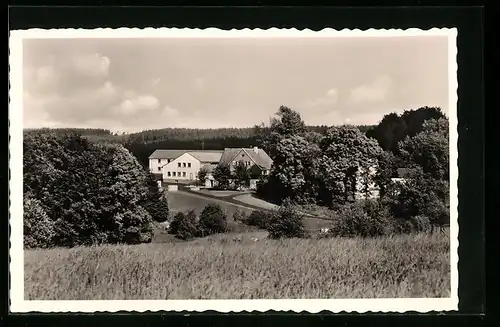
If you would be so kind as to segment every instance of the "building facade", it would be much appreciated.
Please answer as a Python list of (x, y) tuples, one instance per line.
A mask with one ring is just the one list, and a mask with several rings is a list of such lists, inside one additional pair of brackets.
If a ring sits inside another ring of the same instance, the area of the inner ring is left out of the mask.
[(176, 183), (190, 184), (198, 182), (198, 175), (201, 168), (206, 172), (205, 181), (201, 181), (204, 186), (208, 188), (215, 187), (216, 183), (213, 174), (214, 169), (221, 164), (229, 165), (232, 172), (238, 164), (242, 164), (249, 169), (252, 177), (250, 184), (251, 188), (255, 188), (259, 175), (268, 175), (272, 165), (272, 161), (265, 151), (256, 147), (250, 148), (227, 148), (223, 150), (156, 150), (149, 158), (149, 168), (152, 173), (161, 175), (164, 183)]

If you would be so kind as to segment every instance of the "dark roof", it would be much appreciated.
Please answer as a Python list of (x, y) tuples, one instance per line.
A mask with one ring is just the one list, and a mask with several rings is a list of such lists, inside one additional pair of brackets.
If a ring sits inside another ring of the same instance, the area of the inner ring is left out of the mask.
[(215, 168), (218, 165), (212, 164), (208, 164), (201, 167), (201, 169), (202, 169), (208, 173), (212, 173)]
[(173, 160), (186, 153), (190, 153), (194, 157), (203, 162), (218, 162), (222, 154), (222, 150), (164, 150), (158, 149), (153, 152), (149, 157), (149, 159), (169, 159)]
[(220, 160), (220, 164), (230, 164), (241, 151), (243, 151), (260, 167), (266, 169), (270, 169), (272, 165), (272, 160), (264, 150), (257, 148), (255, 152), (254, 148), (226, 148)]

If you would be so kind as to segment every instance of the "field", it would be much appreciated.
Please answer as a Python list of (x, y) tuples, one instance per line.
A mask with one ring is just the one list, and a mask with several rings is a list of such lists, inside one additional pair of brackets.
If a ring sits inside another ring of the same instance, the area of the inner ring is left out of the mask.
[[(373, 239), (293, 239), (278, 241), (265, 239), (265, 232), (244, 233), (242, 243), (232, 241), (236, 234), (221, 234), (189, 242), (138, 245), (134, 246), (105, 246), (84, 248), (39, 250), (25, 251), (25, 298), (31, 300), (199, 299), (306, 298), (447, 297), (450, 293), (449, 239), (445, 234), (411, 235)], [(257, 242), (250, 237), (259, 237)]]

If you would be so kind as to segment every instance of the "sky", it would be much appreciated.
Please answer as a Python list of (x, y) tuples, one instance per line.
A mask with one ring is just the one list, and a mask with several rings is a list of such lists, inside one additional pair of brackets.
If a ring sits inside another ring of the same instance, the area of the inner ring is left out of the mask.
[(71, 127), (104, 128), (116, 132), (128, 132), (171, 127), (204, 128), (233, 127), (250, 127), (256, 124), (268, 122), (282, 104), (298, 111), (308, 125), (377, 124), (385, 114), (428, 106), (438, 106), (448, 113), (448, 60), (446, 36), (364, 38), (230, 38), (86, 39), (25, 39), (23, 45), (23, 123), (25, 128), (52, 127)]

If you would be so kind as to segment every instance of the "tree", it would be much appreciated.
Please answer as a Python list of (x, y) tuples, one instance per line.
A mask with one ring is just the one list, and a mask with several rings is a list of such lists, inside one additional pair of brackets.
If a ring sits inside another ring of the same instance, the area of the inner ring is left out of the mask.
[(95, 143), (78, 134), (58, 135), (41, 133), (28, 136), (23, 141), (24, 152), (23, 173), (25, 188), (24, 196), (38, 200), (48, 216), (54, 223), (55, 234), (53, 238), (54, 246), (70, 246), (125, 242), (148, 242), (152, 234), (150, 214), (141, 206), (147, 198), (148, 193), (147, 178), (141, 166), (128, 150), (117, 144)]
[(324, 138), (321, 144), (322, 156), (318, 156), (314, 163), (317, 180), (320, 185), (320, 198), (321, 202), (328, 205), (345, 203), (355, 193), (358, 184), (369, 185), (373, 182), (374, 174), (366, 174), (360, 175), (359, 171), (369, 171), (378, 169), (378, 159), (383, 151), (375, 140), (367, 137), (355, 126), (347, 126), (334, 127), (330, 128)]
[(387, 114), (378, 125), (373, 128), (368, 130), (366, 135), (376, 139), (381, 147), (398, 155), (398, 143), (405, 139), (406, 135), (411, 137), (422, 131), (423, 124), (426, 120), (443, 118), (445, 117), (440, 108), (436, 107), (422, 107), (416, 110), (407, 110), (401, 115), (394, 113)]
[(250, 175), (249, 171), (242, 161), (240, 161), (236, 166), (234, 172), (234, 180), (237, 188), (241, 187), (242, 186), (249, 186), (250, 179)]
[(202, 168), (201, 168), (198, 173), (198, 175), (197, 177), (200, 184), (200, 185), (204, 185), (205, 183), (206, 177), (208, 173), (207, 173), (206, 169)]
[(270, 178), (270, 182), (275, 183), (275, 194), (280, 196), (281, 199), (288, 198), (300, 202), (306, 202), (308, 194), (314, 197), (311, 189), (306, 189), (306, 187), (316, 173), (312, 171), (313, 160), (319, 155), (320, 151), (319, 147), (315, 144), (308, 142), (303, 136), (291, 136), (286, 138), (281, 139), (276, 146), (275, 156)]
[(229, 187), (231, 179), (231, 170), (228, 164), (220, 164), (218, 165), (217, 165), (213, 172), (214, 180), (218, 183), (218, 187), (222, 189), (226, 189)]
[(23, 202), (23, 235), (25, 248), (47, 248), (53, 246), (53, 238), (55, 234), (54, 225), (54, 221), (49, 218), (41, 204), (38, 200), (27, 197), (24, 197)]
[(428, 120), (423, 124), (421, 132), (412, 137), (408, 137), (399, 144), (401, 153), (408, 166), (417, 165), (422, 168), (424, 173), (436, 179), (449, 180), (449, 123), (447, 118), (441, 118)]
[(209, 204), (203, 210), (200, 215), (199, 224), (200, 231), (202, 236), (206, 236), (218, 233), (223, 233), (227, 231), (227, 216), (219, 205)]
[(166, 199), (159, 189), (156, 181), (153, 174), (145, 171), (146, 175), (146, 183), (148, 188), (148, 192), (145, 200), (141, 204), (148, 212), (151, 215), (152, 219), (158, 222), (164, 222), (168, 220), (169, 216), (169, 208), (168, 203)]

